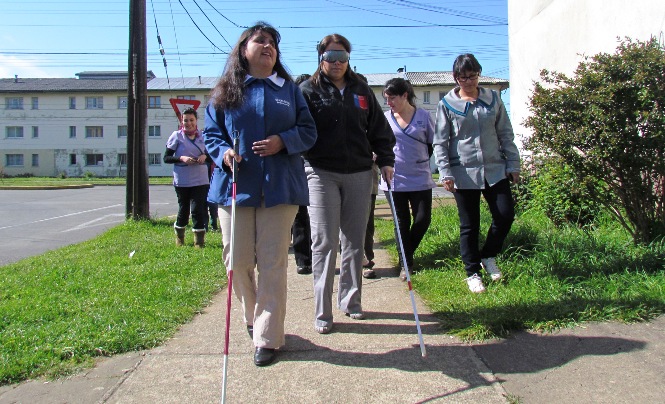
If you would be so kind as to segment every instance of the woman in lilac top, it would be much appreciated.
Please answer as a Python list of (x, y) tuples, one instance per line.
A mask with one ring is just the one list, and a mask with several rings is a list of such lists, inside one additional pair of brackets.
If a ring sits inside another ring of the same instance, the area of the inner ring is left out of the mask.
[[(401, 78), (394, 78), (386, 82), (384, 91), (390, 110), (385, 112), (386, 117), (392, 128), (396, 138), (394, 179), (391, 185), (399, 229), (409, 272), (413, 270), (414, 254), (430, 225), (432, 204), (432, 189), (436, 186), (432, 178), (429, 164), (434, 131), (433, 121), (427, 111), (416, 107), (414, 90), (409, 82)], [(383, 192), (388, 190), (388, 185), (382, 178), (380, 188)], [(403, 268), (400, 276), (402, 280), (406, 280), (406, 273)]]
[(173, 132), (167, 141), (163, 162), (173, 165), (173, 182), (178, 200), (179, 209), (174, 227), (176, 235), (176, 245), (184, 246), (185, 230), (188, 223), (191, 209), (195, 242), (194, 246), (199, 248), (204, 247), (205, 227), (207, 220), (207, 204), (206, 200), (209, 186), (208, 171), (206, 163), (207, 155), (205, 145), (200, 132), (197, 127), (197, 113), (195, 109), (189, 108), (182, 113), (182, 129)]

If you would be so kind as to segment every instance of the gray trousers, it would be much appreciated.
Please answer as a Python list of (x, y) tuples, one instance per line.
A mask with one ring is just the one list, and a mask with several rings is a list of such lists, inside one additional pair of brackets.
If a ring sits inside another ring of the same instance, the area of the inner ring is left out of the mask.
[(363, 248), (368, 215), (372, 181), (372, 170), (350, 174), (341, 174), (313, 167), (306, 167), (310, 199), (309, 211), (312, 242), (312, 266), (314, 287), (315, 313), (315, 326), (332, 326), (333, 321), (332, 306), (332, 296), (338, 247), (341, 241), (341, 260), (337, 304), (339, 309), (346, 313), (362, 313), (361, 297)]

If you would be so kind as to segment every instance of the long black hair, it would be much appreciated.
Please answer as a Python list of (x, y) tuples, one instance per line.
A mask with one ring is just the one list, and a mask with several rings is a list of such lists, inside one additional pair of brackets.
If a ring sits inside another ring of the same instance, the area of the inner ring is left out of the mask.
[(236, 108), (241, 106), (244, 101), (244, 90), (245, 86), (244, 82), (249, 71), (249, 64), (244, 54), (248, 41), (257, 33), (261, 32), (270, 35), (274, 41), (277, 54), (276, 61), (273, 69), (279, 76), (288, 81), (293, 81), (288, 71), (281, 61), (281, 53), (279, 49), (279, 44), (281, 37), (278, 31), (266, 22), (260, 21), (243, 31), (234, 47), (229, 55), (222, 75), (210, 94), (216, 108)]
[(386, 81), (384, 88), (383, 93), (392, 96), (402, 96), (405, 92), (407, 95), (407, 100), (409, 104), (415, 108), (416, 107), (415, 100), (416, 96), (413, 88), (409, 81), (402, 78), (394, 78)]

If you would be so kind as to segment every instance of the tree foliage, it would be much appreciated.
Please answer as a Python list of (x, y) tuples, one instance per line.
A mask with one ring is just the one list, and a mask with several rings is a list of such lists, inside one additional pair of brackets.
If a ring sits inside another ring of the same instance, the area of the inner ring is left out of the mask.
[(599, 188), (590, 190), (591, 196), (604, 206), (630, 233), (636, 243), (647, 243), (665, 233), (665, 51), (655, 38), (645, 42), (635, 41), (627, 38), (621, 41), (614, 54), (603, 53), (583, 59), (572, 77), (545, 70), (541, 72), (542, 83), (536, 83), (530, 105), (531, 114), (525, 124), (533, 130), (532, 136), (525, 142), (526, 148), (538, 156), (558, 156), (577, 176), (579, 184), (593, 184)]

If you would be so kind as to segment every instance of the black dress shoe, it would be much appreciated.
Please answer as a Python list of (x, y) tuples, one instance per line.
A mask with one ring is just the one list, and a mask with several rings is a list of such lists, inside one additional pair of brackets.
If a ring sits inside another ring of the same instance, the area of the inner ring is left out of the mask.
[(274, 360), (276, 356), (275, 349), (267, 348), (256, 348), (254, 358), (254, 362), (256, 366), (266, 366), (271, 364)]
[(297, 273), (303, 275), (311, 274), (312, 272), (311, 266), (305, 265), (301, 266), (298, 266), (297, 269)]
[(247, 325), (247, 330), (250, 337), (251, 338), (253, 339), (253, 325)]

